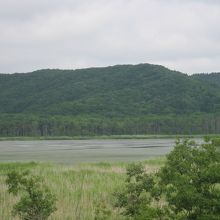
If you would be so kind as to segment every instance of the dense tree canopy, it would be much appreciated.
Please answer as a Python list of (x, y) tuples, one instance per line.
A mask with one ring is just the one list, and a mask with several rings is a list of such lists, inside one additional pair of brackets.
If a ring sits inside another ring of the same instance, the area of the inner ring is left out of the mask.
[(211, 140), (206, 138), (206, 143), (201, 145), (196, 144), (195, 142), (186, 140), (182, 142), (178, 141), (175, 148), (168, 156), (165, 164), (156, 174), (146, 174), (143, 164), (131, 164), (127, 170), (127, 178), (124, 189), (116, 193), (117, 202), (116, 206), (122, 208), (123, 214), (137, 220), (156, 219), (166, 220), (170, 219), (181, 220), (218, 220), (220, 215), (220, 150), (219, 152), (220, 144), (219, 139)]
[[(76, 70), (41, 70), (25, 74), (0, 74), (0, 135), (33, 135), (75, 135), (76, 133), (99, 134), (121, 134), (126, 133), (130, 134), (163, 133), (182, 133), (219, 133), (220, 97), (220, 87), (218, 83), (212, 84), (219, 78), (219, 74), (189, 76), (176, 71), (172, 71), (162, 66), (146, 64), (139, 65), (125, 65), (102, 68), (95, 68)], [(196, 124), (200, 126), (197, 130), (193, 128)], [(84, 128), (78, 129), (79, 125)]]

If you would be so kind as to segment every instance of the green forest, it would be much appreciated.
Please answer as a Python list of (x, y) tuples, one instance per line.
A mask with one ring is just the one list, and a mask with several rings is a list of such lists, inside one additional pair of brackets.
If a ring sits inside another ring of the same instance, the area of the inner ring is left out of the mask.
[(149, 64), (141, 64), (137, 65), (119, 65), (102, 68), (94, 68), (71, 70), (48, 69), (35, 71), (30, 73), (0, 74), (0, 136), (67, 136), (90, 135), (120, 135), (127, 134), (131, 135), (140, 134), (216, 134), (220, 132), (220, 73), (187, 75), (177, 71), (170, 70), (162, 66)]

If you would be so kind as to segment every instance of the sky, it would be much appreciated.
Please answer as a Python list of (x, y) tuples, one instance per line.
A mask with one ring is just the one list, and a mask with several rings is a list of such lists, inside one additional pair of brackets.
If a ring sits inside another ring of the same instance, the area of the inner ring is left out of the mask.
[(220, 0), (214, 0), (94, 0), (0, 0), (0, 73), (28, 72), (39, 69), (51, 68), (70, 69), (127, 64), (150, 63), (163, 65), (169, 68), (189, 74), (203, 72), (220, 72)]

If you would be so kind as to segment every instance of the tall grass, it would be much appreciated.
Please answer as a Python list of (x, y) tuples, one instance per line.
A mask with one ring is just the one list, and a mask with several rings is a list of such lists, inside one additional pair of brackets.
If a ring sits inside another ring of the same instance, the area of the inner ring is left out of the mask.
[[(18, 198), (11, 196), (7, 191), (7, 187), (5, 183), (6, 175), (13, 170), (24, 170), (29, 169), (32, 174), (42, 176), (46, 184), (57, 197), (57, 211), (51, 215), (50, 219), (57, 220), (93, 220), (95, 217), (95, 212), (97, 207), (100, 203), (105, 204), (108, 208), (112, 210), (111, 219), (119, 220), (123, 218), (119, 215), (119, 211), (112, 208), (112, 204), (114, 201), (113, 193), (118, 188), (123, 186), (125, 177), (125, 171), (126, 163), (113, 164), (104, 162), (95, 164), (84, 164), (71, 166), (54, 164), (38, 163), (33, 162), (29, 163), (16, 163), (0, 164), (0, 220), (18, 219), (12, 217), (11, 212), (13, 206)], [(160, 165), (155, 162), (146, 162), (146, 166), (150, 172)]]

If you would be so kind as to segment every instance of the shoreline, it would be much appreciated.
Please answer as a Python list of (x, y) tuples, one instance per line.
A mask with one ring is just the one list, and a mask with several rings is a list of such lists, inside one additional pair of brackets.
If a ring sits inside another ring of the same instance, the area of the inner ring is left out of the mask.
[(187, 138), (202, 138), (205, 136), (216, 137), (220, 137), (220, 134), (200, 134), (196, 135), (112, 135), (92, 136), (35, 136), (37, 137), (30, 136), (32, 137), (26, 136), (4, 137), (0, 137), (0, 141), (33, 141), (52, 140), (105, 140), (129, 139), (168, 139)]

